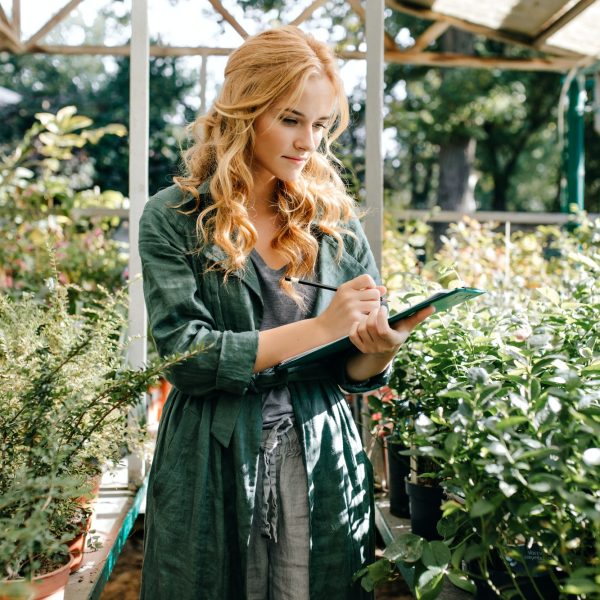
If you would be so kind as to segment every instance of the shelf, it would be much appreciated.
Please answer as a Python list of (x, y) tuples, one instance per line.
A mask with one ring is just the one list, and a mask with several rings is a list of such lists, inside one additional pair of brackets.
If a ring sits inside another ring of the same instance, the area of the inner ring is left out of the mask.
[(97, 551), (85, 550), (81, 568), (71, 575), (64, 596), (65, 600), (98, 600), (106, 583), (107, 582), (136, 519), (145, 500), (147, 480), (136, 490), (132, 490), (127, 487), (128, 466), (124, 460), (115, 471), (107, 473), (103, 476), (99, 496), (94, 504), (94, 517), (92, 523), (92, 528), (102, 545)]

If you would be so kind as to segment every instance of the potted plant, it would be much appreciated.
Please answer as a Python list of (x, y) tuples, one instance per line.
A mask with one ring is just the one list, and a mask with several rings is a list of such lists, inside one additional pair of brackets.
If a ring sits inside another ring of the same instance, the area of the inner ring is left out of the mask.
[[(585, 278), (559, 293), (554, 290), (541, 290), (537, 300), (527, 298), (521, 306), (528, 316), (516, 318), (512, 311), (498, 310), (495, 318), (486, 320), (479, 347), (467, 372), (450, 383), (448, 391), (460, 395), (460, 406), (448, 416), (455, 438), (433, 439), (439, 444), (444, 443), (446, 450), (442, 471), (447, 478), (447, 486), (457, 499), (446, 503), (441, 529), (478, 579), (482, 593), (497, 592), (547, 600), (563, 594), (600, 594), (598, 551), (600, 540), (599, 479), (600, 383), (600, 362), (597, 348), (597, 316), (600, 306), (596, 281)], [(520, 307), (513, 298), (512, 309)]]
[[(435, 456), (438, 466), (438, 475), (449, 499), (443, 503), (443, 516), (438, 527), (447, 551), (436, 545), (439, 561), (393, 557), (392, 549), (384, 556), (390, 564), (375, 566), (368, 576), (369, 581), (409, 568), (415, 572), (415, 587), (424, 586), (420, 593), (438, 594), (440, 581), (462, 569), (464, 580), (477, 582), (478, 598), (497, 597), (551, 600), (567, 594), (590, 597), (600, 593), (598, 553), (600, 542), (600, 518), (599, 501), (600, 362), (596, 345), (600, 295), (594, 281), (584, 278), (560, 298), (547, 289), (536, 292), (538, 298), (512, 296), (508, 308), (491, 296), (467, 314), (466, 307), (457, 309), (461, 314), (455, 325), (448, 324), (447, 335), (460, 347), (454, 369), (438, 372), (446, 388), (436, 393), (439, 405), (430, 416), (433, 426), (410, 438), (422, 454)], [(445, 348), (433, 334), (426, 339), (441, 352)]]
[(186, 354), (153, 361), (145, 369), (132, 369), (126, 365), (125, 294), (104, 292), (103, 303), (91, 302), (78, 314), (69, 313), (68, 289), (54, 280), (48, 283), (42, 304), (34, 295), (25, 295), (18, 300), (0, 294), (0, 370), (2, 411), (0, 415), (0, 516), (2, 543), (0, 557), (0, 580), (31, 579), (69, 556), (65, 543), (72, 539), (83, 514), (80, 498), (90, 492), (92, 479), (103, 465), (120, 460), (124, 450), (138, 440), (140, 434), (128, 419), (129, 410), (137, 404), (148, 386), (156, 381), (164, 370), (198, 352), (201, 347)]
[(382, 444), (386, 487), (389, 499), (389, 509), (391, 514), (397, 517), (404, 518), (410, 518), (409, 500), (406, 490), (405, 483), (410, 474), (410, 457), (403, 454), (403, 451), (407, 449), (399, 438), (398, 430), (403, 422), (402, 415), (407, 408), (397, 402), (394, 390), (387, 385), (370, 393), (367, 398), (371, 425), (371, 432)]
[[(392, 385), (422, 401), (414, 416), (419, 425), (405, 430), (416, 454), (432, 458), (447, 496), (438, 528), (448, 552), (436, 545), (439, 564), (431, 559), (390, 553), (366, 575), (368, 586), (380, 577), (406, 571), (408, 566), (421, 574), (413, 582), (418, 598), (420, 585), (431, 598), (438, 594), (439, 580), (458, 570), (478, 587), (478, 597), (552, 598), (569, 596), (590, 598), (600, 594), (600, 476), (600, 358), (597, 345), (600, 292), (598, 288), (600, 221), (591, 222), (579, 215), (580, 226), (570, 231), (553, 231), (553, 243), (561, 248), (560, 256), (552, 254), (543, 266), (537, 258), (545, 251), (537, 232), (515, 236), (515, 242), (524, 244), (521, 256), (535, 259), (523, 267), (529, 284), (489, 294), (475, 304), (453, 308), (452, 315), (439, 315), (414, 332), (406, 360), (399, 356), (399, 382)], [(504, 281), (499, 273), (486, 273), (489, 281)], [(479, 248), (470, 246), (469, 255), (477, 255)], [(416, 361), (418, 374), (409, 370)]]
[(70, 571), (71, 557), (62, 537), (57, 535), (53, 529), (53, 514), (58, 506), (76, 492), (79, 482), (65, 476), (61, 477), (54, 472), (45, 476), (36, 476), (25, 468), (14, 473), (10, 486), (5, 485), (0, 497), (0, 563), (1, 567), (0, 584), (0, 598), (44, 598), (53, 594), (58, 597), (65, 588)]

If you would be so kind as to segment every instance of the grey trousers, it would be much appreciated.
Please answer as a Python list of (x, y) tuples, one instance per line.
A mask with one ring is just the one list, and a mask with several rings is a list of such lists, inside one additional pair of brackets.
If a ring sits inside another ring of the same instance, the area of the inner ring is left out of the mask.
[(290, 419), (286, 418), (279, 422), (274, 428), (263, 432), (252, 527), (248, 552), (247, 580), (247, 600), (309, 600), (309, 522), (307, 478), (300, 445), (296, 432)]

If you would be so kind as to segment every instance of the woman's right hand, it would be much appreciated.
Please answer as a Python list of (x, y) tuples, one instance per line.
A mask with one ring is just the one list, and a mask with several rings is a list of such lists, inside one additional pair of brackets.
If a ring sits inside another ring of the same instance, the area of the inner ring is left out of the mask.
[(373, 278), (367, 274), (363, 274), (339, 286), (328, 308), (316, 318), (321, 327), (325, 328), (331, 336), (335, 339), (349, 335), (352, 325), (357, 322), (362, 322), (374, 310), (378, 309), (381, 303), (381, 296), (385, 294), (386, 290), (385, 286), (377, 286)]

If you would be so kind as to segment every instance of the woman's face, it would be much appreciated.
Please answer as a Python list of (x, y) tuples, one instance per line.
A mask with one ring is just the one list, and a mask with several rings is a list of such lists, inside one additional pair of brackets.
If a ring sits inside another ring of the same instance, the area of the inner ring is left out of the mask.
[(274, 184), (276, 179), (291, 181), (298, 179), (309, 157), (318, 148), (325, 131), (329, 127), (335, 101), (335, 93), (333, 85), (325, 75), (313, 75), (308, 79), (299, 101), (293, 106), (287, 105), (285, 100), (281, 100), (254, 121), (255, 139), (252, 167), (256, 185), (263, 186)]

